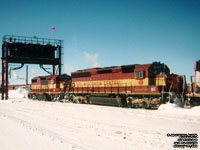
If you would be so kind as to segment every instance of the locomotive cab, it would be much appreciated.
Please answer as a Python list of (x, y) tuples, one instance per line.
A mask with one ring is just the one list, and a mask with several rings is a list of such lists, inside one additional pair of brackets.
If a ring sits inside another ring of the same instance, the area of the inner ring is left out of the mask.
[(170, 73), (170, 71), (167, 65), (164, 64), (159, 62), (153, 62), (150, 68), (149, 69), (149, 75), (151, 76), (160, 74), (161, 75), (169, 75)]
[(65, 74), (58, 76), (56, 80), (59, 86), (61, 92), (65, 93), (70, 90), (71, 86), (71, 77), (69, 75)]
[(157, 62), (154, 62), (149, 68), (148, 72), (149, 74), (149, 83), (150, 85), (154, 85), (159, 87), (159, 90), (161, 90), (163, 86), (164, 87), (166, 88), (167, 84), (167, 81), (166, 83), (168, 76), (169, 78), (170, 71), (168, 67), (167, 66), (167, 65)]
[(170, 70), (167, 65), (164, 64), (159, 62), (154, 62), (150, 68), (149, 69), (149, 85), (155, 85), (158, 89), (161, 94), (162, 98), (162, 102), (164, 103), (168, 101), (170, 101), (171, 98), (174, 97), (178, 89), (178, 80), (177, 82), (178, 75), (174, 74), (170, 74)]

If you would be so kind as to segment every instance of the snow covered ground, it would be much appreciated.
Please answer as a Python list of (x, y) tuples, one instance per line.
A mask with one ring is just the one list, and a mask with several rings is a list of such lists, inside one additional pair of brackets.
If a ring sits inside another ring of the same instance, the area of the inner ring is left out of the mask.
[[(166, 134), (183, 134), (194, 133), (200, 135), (200, 106), (189, 109), (180, 108), (173, 104), (167, 104), (163, 105), (157, 110), (132, 109), (115, 107), (92, 105), (67, 103), (49, 102), (28, 100), (26, 97), (27, 93), (24, 89), (19, 89), (16, 91), (11, 91), (9, 94), (11, 99), (4, 101), (0, 101), (0, 150), (130, 150), (134, 149), (147, 150), (173, 150), (174, 141), (175, 143), (178, 137), (170, 137)], [(198, 149), (200, 146), (196, 147), (191, 149)], [(197, 142), (200, 143), (200, 137)]]

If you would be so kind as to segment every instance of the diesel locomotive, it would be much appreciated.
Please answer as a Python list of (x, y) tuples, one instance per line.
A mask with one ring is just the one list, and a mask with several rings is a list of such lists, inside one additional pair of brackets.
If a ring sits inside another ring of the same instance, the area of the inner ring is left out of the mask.
[(92, 68), (81, 70), (76, 71), (71, 73), (71, 76), (65, 75), (67, 74), (61, 75), (39, 76), (32, 79), (31, 90), (27, 97), (32, 99), (47, 100), (51, 100), (53, 101), (58, 100), (60, 101), (64, 99), (70, 101), (77, 103), (88, 103), (104, 105), (112, 105), (125, 107), (154, 108), (158, 108), (161, 103), (164, 103), (172, 99), (178, 92), (180, 93), (179, 87), (180, 88), (178, 75), (170, 74), (170, 70), (166, 64), (158, 62), (154, 62), (149, 64), (140, 64), (117, 66), (101, 68)]
[(28, 94), (28, 98), (35, 100), (37, 99), (38, 100), (57, 101), (64, 99), (67, 90), (68, 91), (69, 91), (69, 87), (71, 84), (71, 77), (65, 74), (62, 75), (58, 75), (40, 76), (34, 77), (31, 81), (31, 90)]

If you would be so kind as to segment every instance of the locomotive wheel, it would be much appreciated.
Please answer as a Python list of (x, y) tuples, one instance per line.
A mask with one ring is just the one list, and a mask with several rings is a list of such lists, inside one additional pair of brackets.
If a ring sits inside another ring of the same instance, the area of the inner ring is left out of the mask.
[(148, 108), (148, 104), (146, 102), (142, 102), (142, 107), (146, 109)]
[(31, 98), (31, 99), (36, 100), (37, 99), (36, 95), (32, 95)]
[(73, 96), (71, 94), (69, 97), (69, 101), (74, 103), (73, 98)]
[(189, 102), (190, 101), (184, 101), (183, 108), (191, 108), (191, 106)]
[(32, 95), (30, 94), (28, 94), (28, 99), (31, 99)]
[(132, 100), (128, 100), (127, 105), (129, 108), (133, 107), (131, 101)]

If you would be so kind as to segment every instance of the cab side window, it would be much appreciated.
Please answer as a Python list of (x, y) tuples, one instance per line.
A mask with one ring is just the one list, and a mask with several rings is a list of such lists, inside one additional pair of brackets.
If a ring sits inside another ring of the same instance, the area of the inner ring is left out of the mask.
[(144, 75), (144, 71), (139, 71), (141, 72), (135, 72), (134, 75), (135, 80), (136, 79), (140, 79), (146, 77)]

